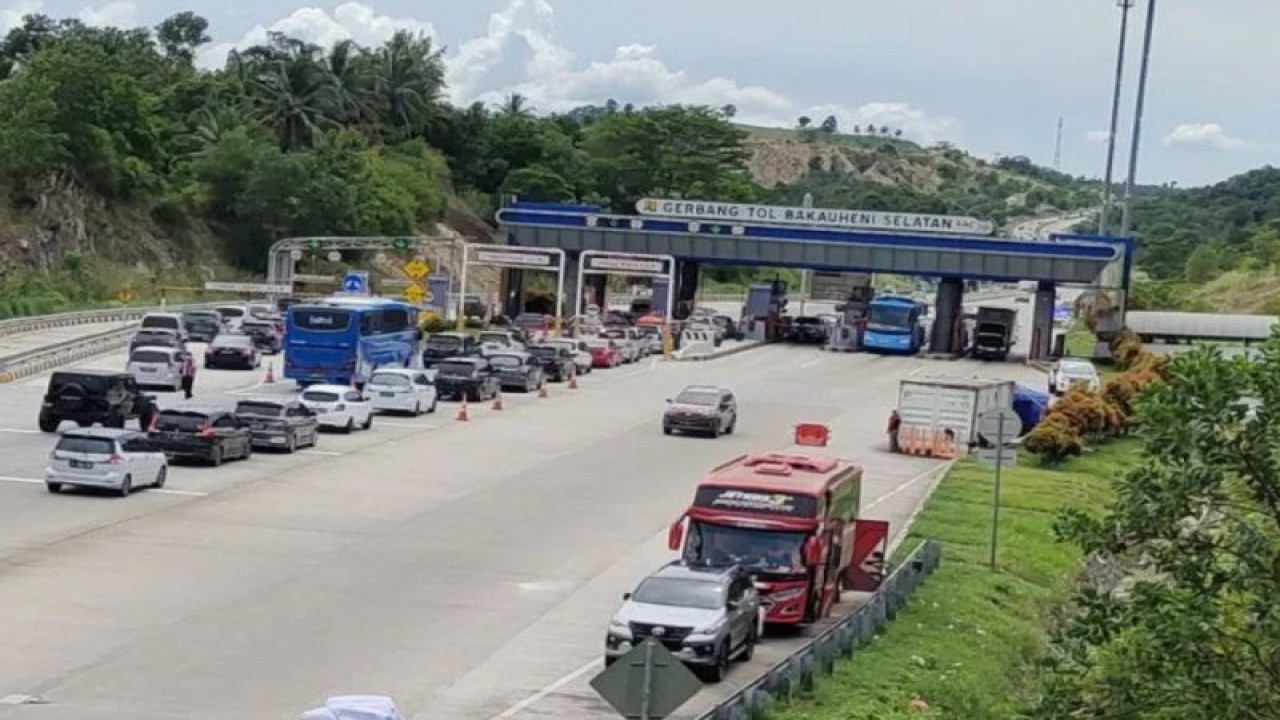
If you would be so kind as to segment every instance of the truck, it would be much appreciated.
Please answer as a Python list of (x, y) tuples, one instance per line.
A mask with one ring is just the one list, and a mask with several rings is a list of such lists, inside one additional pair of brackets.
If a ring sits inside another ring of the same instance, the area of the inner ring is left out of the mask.
[(771, 626), (808, 625), (827, 616), (844, 591), (872, 592), (882, 583), (889, 522), (859, 518), (863, 468), (854, 462), (822, 455), (768, 452), (737, 457), (714, 468), (698, 484), (691, 506), (669, 527), (668, 548), (681, 553), (683, 562), (692, 567), (739, 566), (752, 575), (766, 608), (764, 622)]
[(1017, 310), (1013, 308), (991, 307), (978, 307), (972, 340), (971, 355), (976, 358), (1005, 360), (1017, 341)]
[(978, 418), (986, 411), (999, 408), (1012, 411), (1015, 387), (1014, 381), (952, 377), (933, 377), (929, 378), (908, 378), (900, 381), (895, 429), (898, 451), (910, 454), (938, 455), (948, 453), (957, 457), (979, 443)]

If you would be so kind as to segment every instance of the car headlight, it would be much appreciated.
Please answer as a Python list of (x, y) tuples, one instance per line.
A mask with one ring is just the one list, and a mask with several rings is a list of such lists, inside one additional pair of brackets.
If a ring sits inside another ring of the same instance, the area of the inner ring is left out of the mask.
[(720, 619), (708, 625), (696, 629), (689, 635), (696, 636), (713, 636), (720, 632), (726, 622), (727, 618), (721, 617)]
[(630, 627), (628, 623), (615, 617), (610, 620), (608, 630), (610, 634), (620, 637), (627, 638), (632, 638)]

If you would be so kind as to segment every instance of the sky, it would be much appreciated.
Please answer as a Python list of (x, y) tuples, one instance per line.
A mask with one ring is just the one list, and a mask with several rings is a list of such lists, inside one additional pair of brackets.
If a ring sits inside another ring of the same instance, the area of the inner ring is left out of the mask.
[[(111, 0), (90, 5), (62, 0), (0, 0), (0, 33), (31, 11), (115, 26), (151, 25), (185, 8), (208, 18), (213, 41), (198, 59), (206, 67), (219, 67), (230, 49), (260, 42), (271, 29), (326, 45), (344, 38), (374, 46), (401, 28), (427, 33), (446, 48), (450, 100), (497, 102), (512, 92), (526, 96), (535, 111), (552, 112), (615, 98), (619, 103), (736, 105), (739, 121), (788, 128), (802, 115), (819, 120), (833, 114), (843, 128), (870, 123), (903, 129), (904, 136), (925, 143), (945, 141), (983, 157), (1023, 155), (1053, 167), (1059, 117), (1062, 121), (1060, 170), (1098, 178), (1103, 172), (1121, 12), (1117, 0), (810, 0), (796, 4), (762, 0), (351, 0), (309, 4), (291, 0), (257, 0), (251, 3), (191, 0), (182, 5), (154, 0)], [(1275, 0), (1158, 0), (1138, 171), (1140, 184), (1204, 185), (1280, 159), (1280, 75), (1273, 29), (1280, 27), (1280, 3)], [(1130, 15), (1129, 46), (1116, 164), (1118, 180), (1126, 171), (1147, 0), (1139, 0)]]

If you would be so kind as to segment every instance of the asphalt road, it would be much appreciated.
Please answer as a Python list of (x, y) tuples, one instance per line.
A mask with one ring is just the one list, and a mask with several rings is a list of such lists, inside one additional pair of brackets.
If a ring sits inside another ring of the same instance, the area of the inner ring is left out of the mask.
[(128, 322), (94, 323), (67, 326), (14, 334), (0, 337), (0, 358), (31, 351), (63, 342), (74, 340), (98, 333), (129, 327), (137, 324), (136, 320)]

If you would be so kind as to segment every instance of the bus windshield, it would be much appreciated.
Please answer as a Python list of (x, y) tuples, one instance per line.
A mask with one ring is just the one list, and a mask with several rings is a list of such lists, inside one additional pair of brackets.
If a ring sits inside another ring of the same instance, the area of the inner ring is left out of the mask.
[(867, 326), (869, 330), (882, 332), (889, 331), (905, 332), (912, 330), (912, 308), (902, 306), (882, 305), (878, 306), (873, 305), (870, 309)]
[(689, 564), (717, 567), (737, 564), (764, 573), (784, 575), (804, 574), (802, 549), (806, 534), (797, 532), (785, 532), (731, 527), (696, 521), (690, 524), (683, 559)]
[(315, 308), (293, 308), (292, 313), (293, 327), (299, 330), (314, 332), (338, 332), (346, 330), (351, 326), (351, 311), (345, 309)]

